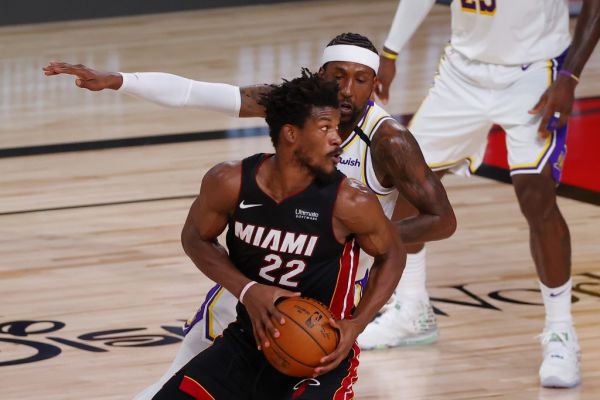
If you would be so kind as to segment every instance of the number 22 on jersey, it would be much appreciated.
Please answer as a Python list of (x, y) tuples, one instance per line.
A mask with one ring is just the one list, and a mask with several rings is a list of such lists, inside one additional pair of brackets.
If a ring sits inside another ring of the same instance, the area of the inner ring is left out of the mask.
[[(295, 259), (287, 262), (284, 265), (282, 258), (276, 254), (270, 254), (265, 256), (264, 260), (267, 264), (260, 269), (259, 276), (271, 282), (276, 282), (281, 285), (294, 288), (298, 286), (298, 282), (293, 280), (298, 275), (302, 273), (306, 267), (306, 263), (304, 261)], [(277, 278), (269, 274), (270, 272), (274, 272), (282, 268), (288, 271)]]

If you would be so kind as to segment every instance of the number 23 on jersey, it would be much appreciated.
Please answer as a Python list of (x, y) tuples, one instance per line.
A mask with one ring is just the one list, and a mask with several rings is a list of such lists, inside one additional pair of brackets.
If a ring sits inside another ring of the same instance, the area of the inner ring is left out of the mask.
[(496, 0), (461, 0), (461, 8), (463, 12), (478, 13), (478, 14), (491, 16), (495, 14), (496, 8)]

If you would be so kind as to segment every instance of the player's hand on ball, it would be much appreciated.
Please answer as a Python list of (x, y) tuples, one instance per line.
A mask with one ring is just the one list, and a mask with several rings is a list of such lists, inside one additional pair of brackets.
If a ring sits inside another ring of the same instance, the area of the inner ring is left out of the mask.
[(244, 297), (243, 303), (246, 308), (251, 319), (254, 333), (258, 349), (262, 346), (269, 347), (270, 343), (266, 333), (267, 329), (275, 339), (280, 336), (277, 326), (285, 324), (285, 319), (275, 306), (276, 301), (283, 297), (296, 297), (301, 295), (297, 292), (293, 292), (274, 286), (257, 284), (249, 288)]
[(359, 326), (359, 323), (351, 319), (339, 320), (330, 319), (330, 325), (338, 330), (340, 334), (340, 339), (337, 348), (330, 354), (321, 359), (321, 365), (315, 369), (314, 377), (325, 374), (335, 368), (347, 357), (353, 346), (358, 336), (364, 327)]
[(118, 73), (97, 71), (81, 64), (72, 64), (61, 62), (50, 62), (47, 66), (43, 67), (44, 75), (49, 76), (63, 74), (73, 75), (77, 77), (75, 82), (78, 87), (87, 89), (93, 91), (97, 91), (105, 89), (116, 89), (120, 88), (123, 82), (121, 74)]

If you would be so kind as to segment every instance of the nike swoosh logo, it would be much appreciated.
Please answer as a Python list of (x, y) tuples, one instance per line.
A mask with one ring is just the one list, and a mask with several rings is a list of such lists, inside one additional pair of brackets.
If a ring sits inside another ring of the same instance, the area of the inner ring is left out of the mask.
[(526, 71), (531, 65), (532, 64), (525, 64), (521, 65), (521, 67), (522, 71)]
[(556, 297), (562, 294), (566, 291), (566, 289), (562, 291), (557, 293), (550, 293), (550, 297)]
[(264, 204), (245, 204), (243, 199), (242, 201), (239, 205), (239, 208), (242, 209), (247, 209), (249, 208), (262, 206)]

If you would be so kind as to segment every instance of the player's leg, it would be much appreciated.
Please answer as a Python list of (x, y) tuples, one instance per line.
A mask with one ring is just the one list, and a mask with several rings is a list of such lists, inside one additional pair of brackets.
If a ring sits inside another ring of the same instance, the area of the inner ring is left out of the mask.
[(530, 248), (540, 281), (540, 286), (546, 312), (545, 327), (542, 336), (543, 354), (544, 358), (539, 372), (542, 385), (550, 387), (572, 387), (580, 382), (579, 366), (580, 350), (571, 314), (571, 249), (569, 229), (556, 203), (555, 183), (550, 173), (551, 167), (547, 164), (541, 174), (522, 174), (513, 176), (513, 181), (521, 210), (529, 225), (530, 235)]
[(184, 330), (185, 336), (172, 363), (168, 369), (159, 380), (149, 386), (137, 395), (134, 400), (150, 400), (170, 378), (193, 358), (202, 351), (211, 345), (214, 339), (221, 334), (228, 325), (235, 320), (235, 308), (237, 301), (235, 297), (219, 285), (215, 285), (208, 293), (203, 303), (198, 311), (192, 319), (187, 322)]
[(504, 121), (500, 121), (507, 132), (507, 143), (512, 179), (520, 208), (528, 223), (530, 234), (530, 248), (539, 278), (546, 314), (545, 328), (542, 337), (544, 359), (540, 369), (540, 378), (543, 386), (571, 387), (579, 384), (579, 346), (571, 315), (571, 247), (569, 229), (558, 207), (555, 188), (559, 180), (563, 161), (566, 154), (566, 127), (555, 131), (546, 139), (539, 139), (537, 132), (540, 117), (532, 118), (525, 122), (517, 121), (519, 113), (529, 109), (534, 105), (549, 83), (548, 79), (559, 70), (559, 63), (555, 60), (550, 63), (531, 66), (529, 71), (505, 93), (503, 104), (511, 104), (519, 109), (509, 110)]
[[(433, 170), (442, 172), (448, 170), (456, 174), (468, 176), (480, 165), (491, 123), (486, 116), (489, 92), (475, 85), (469, 78), (469, 70), (478, 67), (472, 65), (458, 54), (448, 50), (440, 63), (439, 74), (435, 79), (435, 83), (412, 120), (409, 128), (418, 142), (427, 163)], [(407, 246), (408, 254), (404, 271), (393, 299), (377, 318), (372, 322), (358, 338), (358, 343), (362, 349), (368, 349), (433, 343), (437, 340), (438, 334), (434, 312), (430, 304), (426, 286), (426, 252), (422, 243)], [(402, 202), (400, 198), (394, 213), (394, 219), (406, 218), (417, 212), (411, 205)]]
[(198, 399), (238, 399), (249, 398), (259, 370), (258, 366), (265, 362), (264, 357), (256, 348), (253, 336), (245, 332), (238, 323), (233, 323), (224, 331), (222, 336), (216, 339), (211, 346), (188, 362), (182, 369), (173, 376), (169, 380), (153, 398), (157, 400)]

